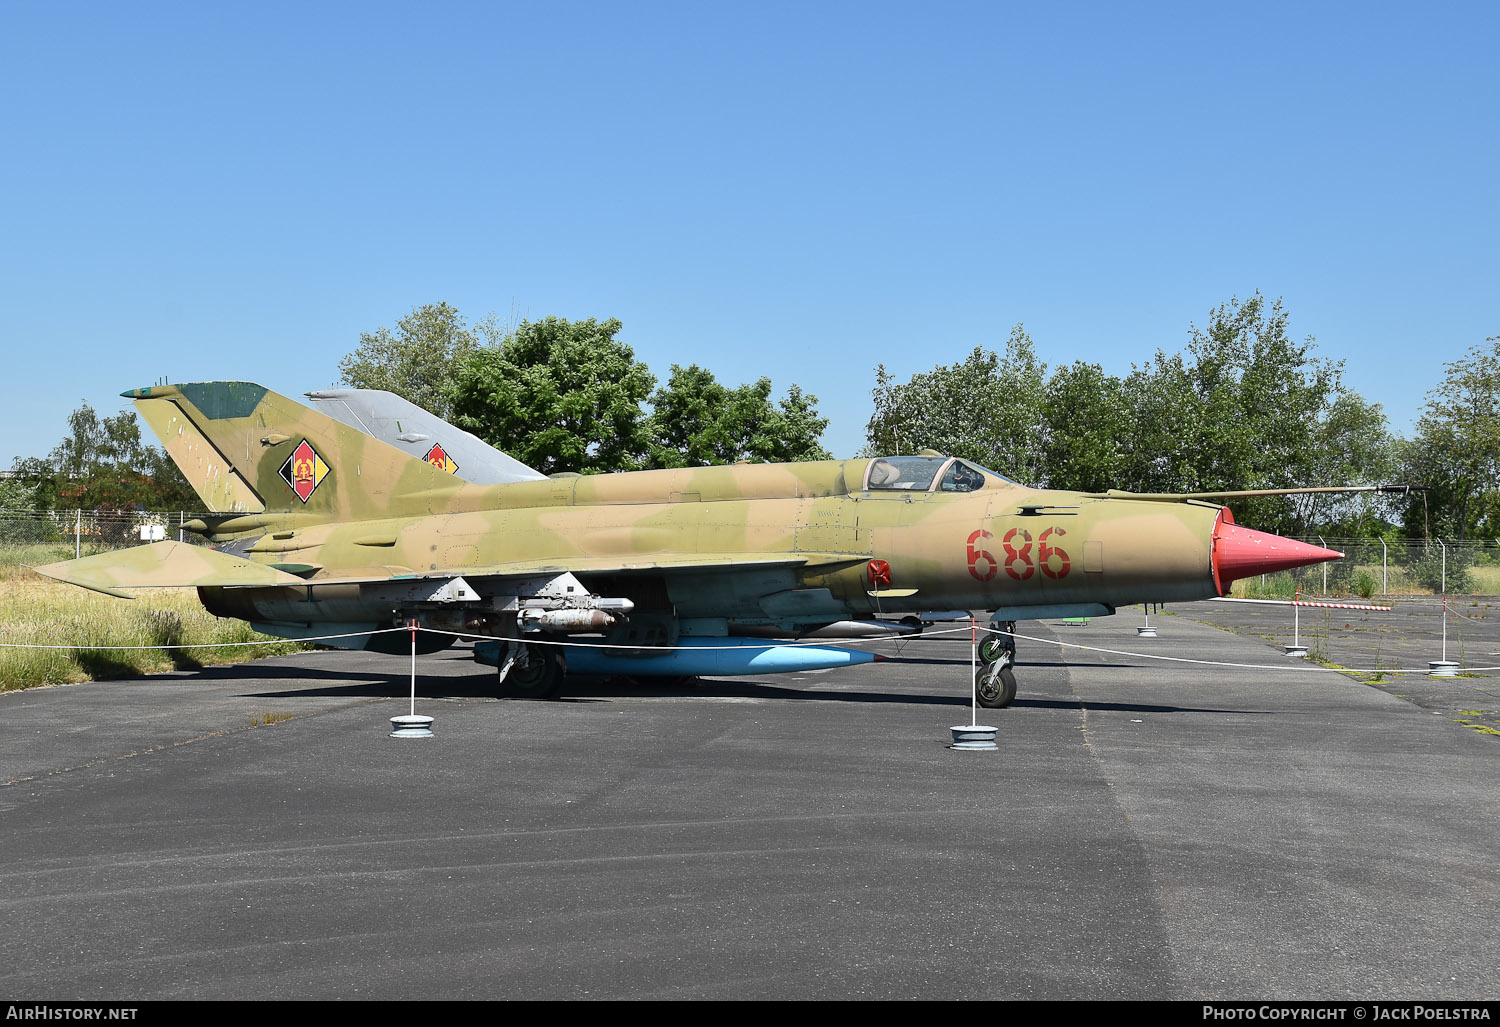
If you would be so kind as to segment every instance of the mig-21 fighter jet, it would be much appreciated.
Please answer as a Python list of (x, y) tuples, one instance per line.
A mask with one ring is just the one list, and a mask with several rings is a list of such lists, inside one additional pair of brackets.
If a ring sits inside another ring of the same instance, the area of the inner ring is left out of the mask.
[[(836, 647), (770, 644), (752, 635), (772, 630), (794, 637), (847, 619), (953, 608), (992, 611), (996, 621), (1109, 614), (1121, 606), (1223, 596), (1236, 579), (1339, 558), (1340, 553), (1237, 525), (1218, 499), (1255, 493), (1144, 495), (1030, 489), (960, 458), (924, 455), (782, 464), (751, 464), (544, 478), (517, 462), (514, 480), (476, 485), (408, 447), (407, 452), (252, 382), (211, 382), (149, 387), (126, 392), (212, 513), (185, 525), (212, 541), (212, 548), (164, 542), (37, 568), (52, 577), (119, 597), (139, 587), (194, 587), (210, 613), (249, 620), (261, 632), (292, 639), (349, 634), (333, 644), (405, 652), (408, 636), (387, 630), (416, 622), (428, 652), (463, 637), (480, 637), (475, 658), (496, 666), (502, 695), (542, 697), (557, 695), (567, 673), (645, 675), (771, 673), (867, 663), (871, 654)], [(1012, 648), (987, 648), (976, 686), (982, 705), (1003, 708), (1016, 697)]]

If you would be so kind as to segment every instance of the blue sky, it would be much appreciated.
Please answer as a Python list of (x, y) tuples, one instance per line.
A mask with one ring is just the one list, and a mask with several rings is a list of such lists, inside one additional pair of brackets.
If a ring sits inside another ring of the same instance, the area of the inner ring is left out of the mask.
[(1315, 335), (1320, 355), (1346, 361), (1346, 381), (1407, 431), (1444, 364), (1500, 330), (1497, 4), (530, 3), (526, 4), (28, 4), (0, 2), (0, 336), (12, 386), (0, 413), (0, 462), (50, 451), (80, 400), (112, 414), (122, 389), (168, 380), (251, 379), (291, 395), (331, 384), (358, 337), (426, 302), (448, 301), (470, 317), (620, 317), (624, 338), (663, 380), (672, 363), (701, 363), (730, 385), (764, 376), (817, 394), (835, 456), (861, 446), (877, 362), (903, 378), (1003, 341), (1023, 321), (1048, 365), (1093, 360), (1114, 374), (1185, 344), (1188, 324), (1235, 295), (1283, 296), (1294, 336)]

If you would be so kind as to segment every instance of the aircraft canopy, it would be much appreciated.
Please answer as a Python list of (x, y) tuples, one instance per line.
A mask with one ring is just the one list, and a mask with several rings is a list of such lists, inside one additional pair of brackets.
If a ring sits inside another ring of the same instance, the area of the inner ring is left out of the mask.
[(871, 491), (902, 490), (906, 491), (967, 492), (1013, 484), (1009, 479), (969, 461), (945, 456), (893, 456), (873, 459), (868, 466), (864, 488)]

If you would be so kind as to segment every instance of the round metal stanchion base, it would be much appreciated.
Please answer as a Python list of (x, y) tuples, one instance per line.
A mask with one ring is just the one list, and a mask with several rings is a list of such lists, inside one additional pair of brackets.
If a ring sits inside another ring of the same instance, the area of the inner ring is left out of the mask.
[(1308, 647), (1304, 645), (1284, 645), (1285, 656), (1297, 658), (1306, 658), (1308, 654)]
[(950, 727), (954, 741), (950, 748), (961, 750), (996, 750), (997, 746), (995, 740), (998, 729), (990, 726), (972, 725)]
[(406, 715), (390, 718), (393, 729), (389, 737), (406, 738), (423, 738), (434, 737), (431, 727), (434, 721), (433, 717), (420, 715)]
[(1429, 662), (1429, 676), (1438, 677), (1457, 677), (1461, 665), (1454, 661), (1438, 660)]
[(1148, 625), (1143, 625), (1136, 628), (1139, 637), (1157, 637), (1157, 631), (1156, 627)]

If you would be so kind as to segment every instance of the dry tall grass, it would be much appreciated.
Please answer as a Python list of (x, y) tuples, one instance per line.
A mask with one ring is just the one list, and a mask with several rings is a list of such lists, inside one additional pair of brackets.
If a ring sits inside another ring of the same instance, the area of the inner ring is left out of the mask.
[[(47, 579), (23, 567), (72, 558), (72, 547), (35, 547), (0, 553), (0, 644), (0, 673), (0, 691), (46, 684), (145, 674), (205, 665), (238, 662), (310, 648), (305, 643), (278, 641), (271, 645), (227, 646), (223, 644), (269, 639), (242, 621), (219, 619), (203, 610), (192, 589), (141, 589), (136, 600), (117, 599)], [(81, 648), (53, 649), (20, 648), (16, 644), (81, 646)], [(213, 643), (209, 648), (177, 648), (182, 646)], [(143, 649), (125, 649), (120, 646), (149, 646)]]

